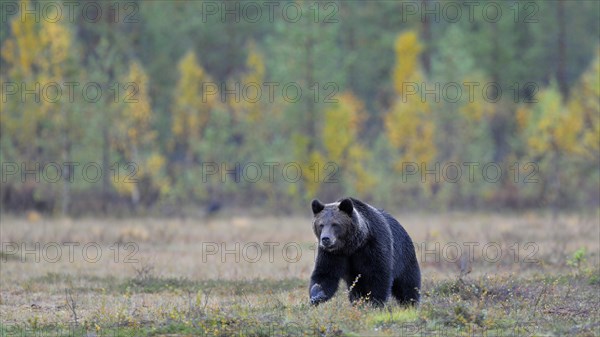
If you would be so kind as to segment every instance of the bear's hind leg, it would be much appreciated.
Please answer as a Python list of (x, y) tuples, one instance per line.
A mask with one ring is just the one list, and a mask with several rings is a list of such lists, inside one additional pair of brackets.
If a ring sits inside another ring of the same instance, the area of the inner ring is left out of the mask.
[(400, 278), (396, 278), (393, 283), (392, 288), (392, 294), (398, 301), (402, 305), (410, 305), (415, 306), (419, 302), (420, 296), (419, 290), (417, 284), (411, 284)]

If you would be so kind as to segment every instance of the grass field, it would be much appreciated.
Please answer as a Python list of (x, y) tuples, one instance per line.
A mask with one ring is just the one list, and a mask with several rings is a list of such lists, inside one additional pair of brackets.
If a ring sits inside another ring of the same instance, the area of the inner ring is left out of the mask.
[(333, 300), (317, 307), (308, 304), (308, 283), (314, 262), (315, 242), (308, 217), (264, 217), (232, 215), (209, 219), (48, 219), (36, 216), (20, 218), (3, 216), (0, 231), (2, 246), (0, 277), (0, 336), (381, 336), (600, 336), (600, 220), (597, 212), (590, 214), (562, 214), (556, 218), (540, 213), (508, 214), (471, 213), (429, 214), (395, 214), (414, 240), (423, 274), (422, 301), (416, 309), (401, 308), (391, 300), (384, 309), (374, 309), (365, 304), (350, 305), (343, 286)]

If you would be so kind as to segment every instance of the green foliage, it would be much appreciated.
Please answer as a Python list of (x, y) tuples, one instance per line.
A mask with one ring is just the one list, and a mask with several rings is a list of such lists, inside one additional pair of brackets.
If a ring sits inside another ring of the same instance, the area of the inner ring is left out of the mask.
[(589, 279), (589, 283), (593, 284), (598, 282), (598, 270), (594, 271), (593, 268), (589, 267), (587, 263), (587, 251), (585, 247), (582, 247), (573, 252), (571, 256), (567, 258), (566, 263), (572, 270), (573, 274), (577, 277), (583, 276)]
[(577, 269), (586, 261), (585, 254), (586, 256), (586, 252), (585, 248), (579, 248), (579, 249), (575, 251), (572, 255), (567, 261), (567, 265), (568, 265)]
[[(21, 181), (19, 174), (8, 176), (2, 196), (4, 209), (19, 211), (34, 208), (54, 213), (75, 214), (132, 206), (130, 210), (157, 210), (157, 205), (172, 204), (190, 206), (210, 200), (228, 200), (240, 206), (263, 206), (284, 211), (297, 210), (310, 198), (334, 199), (343, 194), (360, 195), (386, 207), (428, 205), (439, 207), (571, 207), (595, 205), (600, 177), (596, 165), (600, 158), (599, 57), (597, 36), (590, 27), (597, 27), (598, 1), (583, 1), (577, 6), (567, 2), (522, 1), (497, 3), (503, 14), (496, 23), (477, 15), (470, 21), (468, 5), (458, 4), (464, 16), (456, 24), (444, 19), (422, 22), (420, 13), (406, 17), (406, 3), (393, 1), (375, 2), (278, 2), (272, 19), (265, 7), (258, 21), (249, 20), (251, 6), (242, 1), (216, 1), (217, 9), (240, 11), (207, 15), (207, 2), (135, 2), (136, 24), (125, 23), (123, 11), (117, 23), (107, 19), (89, 23), (77, 10), (75, 20), (35, 20), (35, 16), (6, 13), (8, 6), (2, 6), (0, 82), (34, 87), (35, 83), (95, 82), (104, 92), (99, 102), (85, 102), (79, 86), (75, 102), (66, 101), (66, 87), (60, 102), (36, 101), (30, 96), (4, 95), (0, 115), (0, 161), (32, 166), (58, 162), (98, 163), (104, 172), (101, 182), (88, 183), (79, 172), (63, 172), (61, 183)], [(471, 162), (500, 164), (504, 174), (498, 183), (468, 182), (466, 167), (459, 183), (416, 179), (406, 183), (402, 164), (409, 162), (428, 165)], [(466, 87), (458, 101), (423, 99), (424, 89), (452, 82), (495, 82), (503, 88), (503, 98), (493, 103), (476, 92), (475, 100), (467, 100)], [(262, 179), (253, 183), (244, 177), (203, 181), (203, 164), (211, 162), (230, 168), (255, 162), (262, 168)], [(537, 164), (538, 185), (513, 180), (509, 170), (515, 162)], [(301, 180), (289, 182), (279, 172), (269, 181), (267, 162), (297, 164), (302, 170)], [(111, 165), (137, 164), (137, 185), (112, 178)], [(114, 92), (116, 83), (123, 88), (129, 82), (137, 83), (139, 102), (127, 103)], [(262, 91), (256, 100), (221, 98), (221, 89), (239, 86), (238, 96), (253, 95), (253, 90), (242, 92), (249, 84)], [(290, 82), (303, 90), (298, 101), (290, 102), (281, 90)], [(129, 2), (99, 3), (103, 13), (114, 13), (114, 5), (125, 11)], [(290, 20), (293, 6), (303, 12), (297, 21)], [(266, 83), (276, 83), (273, 98)], [(417, 84), (418, 90), (407, 92), (407, 84)], [(42, 3), (23, 1), (28, 9)], [(561, 48), (557, 42), (562, 33), (566, 42)], [(569, 23), (564, 29), (556, 23), (562, 20)]]

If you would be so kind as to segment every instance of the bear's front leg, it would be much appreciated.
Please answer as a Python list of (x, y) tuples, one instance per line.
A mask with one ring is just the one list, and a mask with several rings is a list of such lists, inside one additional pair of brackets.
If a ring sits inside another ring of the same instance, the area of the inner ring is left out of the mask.
[(316, 305), (326, 301), (333, 297), (337, 290), (339, 282), (339, 278), (333, 278), (328, 276), (322, 275), (317, 275), (313, 274), (311, 278), (310, 291), (310, 300), (311, 304)]
[(346, 259), (344, 257), (325, 252), (319, 249), (316, 262), (315, 269), (312, 274), (309, 291), (311, 305), (317, 305), (328, 300), (333, 297), (337, 290), (340, 278), (345, 274), (347, 267)]
[[(310, 303), (313, 305), (317, 305), (322, 302), (326, 301), (332, 297), (332, 295), (327, 295), (320, 284), (311, 282), (310, 293)], [(335, 293), (336, 289), (332, 289), (333, 293)]]

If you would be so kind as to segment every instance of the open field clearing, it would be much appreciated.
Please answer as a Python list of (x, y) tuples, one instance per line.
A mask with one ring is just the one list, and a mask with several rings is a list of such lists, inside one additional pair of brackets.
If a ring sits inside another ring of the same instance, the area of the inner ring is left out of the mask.
[[(407, 0), (340, 1), (336, 0), (110, 0), (0, 0), (0, 337), (95, 337), (456, 336), (571, 336), (600, 337), (600, 0), (532, 0), (495, 1)], [(415, 307), (403, 307), (392, 297), (382, 305), (389, 289), (402, 303), (421, 298)], [(421, 275), (420, 295), (417, 291), (417, 268), (408, 233), (414, 245)], [(332, 299), (338, 276), (354, 285), (341, 284)], [(406, 231), (388, 227), (397, 219)], [(384, 208), (395, 220), (373, 208)], [(319, 241), (323, 247), (315, 264)]]
[(405, 309), (390, 301), (384, 309), (373, 309), (366, 305), (350, 306), (343, 286), (333, 300), (317, 307), (308, 305), (308, 282), (314, 263), (315, 243), (308, 218), (225, 216), (213, 219), (28, 219), (3, 217), (0, 231), (2, 244), (0, 291), (1, 336), (8, 336), (330, 336), (471, 336), (598, 336), (600, 332), (599, 220), (597, 214), (549, 216), (532, 213), (518, 214), (480, 214), (453, 213), (441, 215), (411, 214), (397, 216), (414, 239), (423, 274), (422, 301), (417, 309)]

